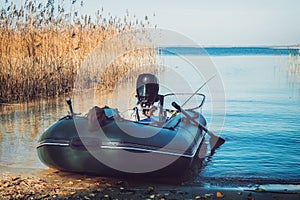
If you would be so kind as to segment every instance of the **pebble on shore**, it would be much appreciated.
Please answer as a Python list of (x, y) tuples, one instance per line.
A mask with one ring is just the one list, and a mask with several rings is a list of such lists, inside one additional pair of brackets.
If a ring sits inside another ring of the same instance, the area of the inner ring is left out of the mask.
[(235, 190), (222, 190), (197, 187), (194, 187), (190, 185), (166, 184), (162, 184), (142, 182), (129, 183), (128, 181), (117, 179), (90, 176), (74, 174), (57, 171), (50, 171), (46, 172), (30, 174), (18, 174), (6, 172), (0, 174), (0, 199), (82, 199), (86, 200), (93, 199), (133, 199), (166, 200), (171, 199), (175, 200), (180, 199), (215, 199), (219, 200), (224, 199), (249, 199), (253, 200), (268, 199), (300, 199), (300, 193), (289, 194), (277, 193), (268, 193), (267, 191), (259, 192), (251, 192)]

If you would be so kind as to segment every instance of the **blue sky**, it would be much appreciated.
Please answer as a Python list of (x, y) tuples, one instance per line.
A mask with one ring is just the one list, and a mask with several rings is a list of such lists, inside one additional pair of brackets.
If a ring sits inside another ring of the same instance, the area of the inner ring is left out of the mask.
[[(183, 0), (179, 1), (173, 0), (153, 0), (149, 1), (137, 0), (120, 1), (112, 0), (85, 0), (86, 10), (92, 13), (95, 8), (100, 8), (103, 6), (104, 10), (111, 12), (114, 15), (123, 16), (127, 8), (131, 14), (132, 13), (143, 19), (145, 15), (149, 16), (151, 23), (156, 24), (160, 28), (167, 29), (178, 32), (194, 40), (201, 45), (229, 45), (233, 46), (254, 45), (289, 45), (300, 44), (300, 0), (253, 0), (249, 1), (239, 0)], [(155, 12), (155, 17), (152, 16)]]
[[(225, 45), (226, 46), (246, 46), (269, 45), (291, 45), (300, 44), (300, 0), (253, 0), (249, 1), (243, 0), (169, 0), (129, 0), (125, 1), (109, 0), (84, 0), (85, 7), (83, 11), (91, 15), (103, 7), (105, 12), (114, 16), (123, 17), (127, 9), (131, 15), (135, 15), (141, 19), (148, 16), (152, 25), (157, 24), (158, 28), (166, 29), (174, 31), (184, 35), (195, 41), (200, 45), (209, 46)], [(56, 0), (56, 2), (61, 2), (64, 0)], [(66, 3), (72, 0), (65, 0)], [(45, 0), (36, 0), (41, 1), (48, 2)], [(15, 0), (20, 2), (21, 0)]]

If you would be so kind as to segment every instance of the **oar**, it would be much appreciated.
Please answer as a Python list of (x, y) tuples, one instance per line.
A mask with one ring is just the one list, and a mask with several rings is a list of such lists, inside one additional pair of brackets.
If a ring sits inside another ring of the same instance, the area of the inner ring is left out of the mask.
[(210, 140), (211, 154), (225, 142), (225, 139), (222, 138), (217, 136), (210, 131), (203, 125), (198, 121), (197, 121), (194, 119), (184, 110), (175, 102), (172, 102), (172, 106), (182, 113), (183, 114), (190, 120), (196, 124), (200, 128), (206, 132), (210, 137)]

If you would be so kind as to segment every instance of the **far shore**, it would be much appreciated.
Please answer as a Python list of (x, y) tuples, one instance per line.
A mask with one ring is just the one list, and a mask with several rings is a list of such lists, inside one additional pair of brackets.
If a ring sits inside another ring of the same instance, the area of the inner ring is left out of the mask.
[(266, 48), (283, 49), (296, 49), (300, 50), (300, 45), (296, 44), (297, 45), (200, 45), (202, 44), (196, 45), (183, 45), (171, 44), (167, 44), (169, 45), (162, 46), (162, 45), (157, 47), (161, 48), (172, 47), (177, 47), (181, 48), (182, 47), (197, 48), (201, 47), (202, 48)]

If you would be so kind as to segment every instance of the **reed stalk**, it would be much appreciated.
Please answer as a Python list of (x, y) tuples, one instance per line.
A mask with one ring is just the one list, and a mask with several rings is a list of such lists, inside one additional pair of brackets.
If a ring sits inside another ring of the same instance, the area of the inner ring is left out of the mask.
[[(72, 1), (71, 9), (73, 13), (65, 11), (68, 9), (60, 6), (55, 7), (54, 1), (49, 0), (46, 5), (40, 4), (36, 5), (34, 1), (27, 1), (19, 8), (13, 3), (7, 3), (1, 8), (0, 19), (0, 103), (23, 102), (45, 97), (54, 97), (72, 91), (76, 82), (84, 80), (86, 82), (79, 82), (85, 87), (76, 87), (82, 89), (95, 88), (95, 87), (104, 91), (111, 91), (115, 85), (123, 76), (127, 74), (130, 68), (136, 68), (141, 65), (152, 65), (156, 63), (154, 46), (149, 46), (140, 48), (134, 37), (120, 40), (114, 44), (106, 45), (105, 56), (116, 55), (116, 49), (122, 49), (127, 48), (132, 49), (124, 54), (120, 55), (109, 64), (109, 67), (99, 67), (79, 73), (78, 70), (89, 54), (106, 41), (110, 41), (115, 36), (135, 29), (144, 28), (149, 22), (128, 22), (127, 16), (122, 19), (110, 16), (105, 18), (102, 10), (97, 12), (96, 16), (81, 15), (74, 9), (83, 6), (81, 1), (79, 5), (75, 5), (77, 1)], [(93, 75), (101, 73), (101, 77)], [(79, 74), (84, 77), (78, 77)]]
[(297, 76), (299, 80), (300, 76), (300, 46), (298, 47), (299, 51), (298, 49), (298, 54), (292, 53), (289, 55), (289, 62), (288, 75), (291, 76)]

